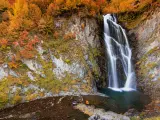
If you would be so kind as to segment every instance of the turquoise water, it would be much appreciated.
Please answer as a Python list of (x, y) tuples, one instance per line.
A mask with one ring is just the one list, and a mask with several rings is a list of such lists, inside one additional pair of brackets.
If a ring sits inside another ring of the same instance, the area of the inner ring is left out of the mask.
[[(149, 97), (145, 95), (140, 92), (136, 91), (114, 91), (110, 89), (106, 88), (102, 88), (98, 90), (102, 93), (109, 96), (108, 103), (108, 104), (105, 109), (111, 110), (115, 112), (121, 113), (125, 112), (129, 109), (134, 108), (139, 111), (141, 111), (145, 106), (145, 105), (149, 103), (150, 101)], [(114, 106), (111, 105), (115, 104), (114, 105)]]

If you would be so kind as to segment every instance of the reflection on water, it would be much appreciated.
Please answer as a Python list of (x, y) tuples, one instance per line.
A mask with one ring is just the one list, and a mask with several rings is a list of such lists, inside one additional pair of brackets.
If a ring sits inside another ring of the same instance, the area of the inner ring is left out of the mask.
[(115, 107), (113, 107), (109, 106), (110, 109), (114, 111), (119, 113), (124, 112), (131, 108), (134, 108), (140, 111), (141, 110), (143, 109), (145, 105), (149, 103), (150, 101), (149, 97), (148, 97), (145, 95), (137, 91), (114, 91), (111, 89), (105, 88), (98, 89), (100, 90), (98, 91), (102, 93), (109, 96), (111, 98), (109, 99), (108, 100), (109, 105), (114, 103), (115, 105)]

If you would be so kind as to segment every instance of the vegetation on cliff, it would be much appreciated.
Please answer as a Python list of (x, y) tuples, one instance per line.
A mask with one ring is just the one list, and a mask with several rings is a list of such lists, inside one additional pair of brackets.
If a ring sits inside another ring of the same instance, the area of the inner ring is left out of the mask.
[[(35, 46), (41, 42), (37, 36), (39, 34), (46, 36), (51, 35), (56, 38), (58, 34), (54, 28), (54, 16), (58, 16), (63, 14), (67, 12), (72, 13), (76, 12), (81, 18), (82, 12), (86, 15), (93, 16), (109, 13), (121, 13), (122, 15), (127, 12), (128, 13), (132, 13), (131, 15), (129, 14), (119, 17), (121, 21), (134, 19), (136, 13), (143, 10), (148, 6), (154, 5), (158, 5), (159, 1), (147, 0), (107, 0), (109, 1), (103, 0), (44, 0), (1, 0), (0, 5), (0, 42), (1, 50), (3, 51), (1, 57), (0, 62), (3, 63), (5, 58), (6, 53), (10, 51), (10, 50), (14, 51), (15, 55), (11, 57), (8, 63), (11, 68), (17, 68), (19, 63), (17, 61), (23, 58), (29, 59), (34, 57), (35, 53)], [(68, 39), (73, 36), (74, 32), (69, 35), (64, 36), (64, 39)], [(84, 28), (85, 24), (82, 24), (81, 28)]]
[[(34, 84), (41, 88), (43, 88), (48, 91), (52, 91), (53, 93), (57, 93), (61, 90), (68, 91), (68, 89), (77, 89), (74, 85), (80, 79), (72, 79), (70, 75), (67, 72), (65, 77), (61, 80), (55, 77), (54, 73), (52, 73), (54, 66), (50, 60), (46, 61), (42, 59), (37, 50), (37, 45), (43, 46), (44, 50), (42, 54), (47, 58), (51, 60), (52, 59), (48, 57), (50, 53), (49, 48), (58, 59), (62, 55), (66, 56), (62, 58), (65, 63), (70, 64), (73, 62), (73, 57), (76, 62), (76, 58), (80, 58), (80, 62), (87, 68), (88, 72), (85, 78), (88, 83), (84, 85), (79, 85), (88, 92), (91, 88), (87, 86), (90, 82), (88, 79), (92, 78), (91, 72), (97, 73), (96, 64), (94, 60), (95, 57), (99, 56), (99, 51), (95, 48), (90, 48), (86, 51), (89, 53), (89, 59), (94, 65), (92, 72), (86, 63), (84, 58), (84, 54), (81, 48), (75, 39), (77, 38), (74, 32), (62, 33), (65, 32), (58, 29), (62, 27), (59, 23), (55, 24), (55, 19), (63, 15), (76, 14), (80, 17), (88, 16), (89, 17), (96, 17), (100, 18), (102, 14), (111, 13), (118, 13), (121, 21), (131, 21), (136, 18), (150, 6), (155, 6), (159, 5), (159, 0), (1, 0), (0, 5), (0, 65), (4, 64), (8, 65), (9, 69), (16, 71), (18, 73), (19, 77), (8, 76), (0, 81), (0, 108), (3, 107), (9, 103), (13, 104), (18, 103), (25, 99), (26, 100), (32, 100), (39, 97), (45, 96), (43, 91), (38, 90), (38, 92), (34, 93), (35, 91), (26, 87), (30, 84)], [(31, 59), (35, 59), (41, 64), (43, 69), (39, 72), (46, 74), (46, 78), (40, 75), (35, 75), (36, 79), (35, 81), (31, 81), (28, 76), (23, 74), (23, 72), (28, 72), (28, 68), (23, 62), (24, 59), (30, 60)], [(86, 25), (84, 23), (80, 26), (81, 31), (83, 31)], [(16, 86), (18, 89), (12, 94), (13, 86)], [(67, 29), (66, 25), (63, 29)], [(25, 92), (24, 89), (28, 89)], [(121, 16), (125, 15), (125, 17)]]

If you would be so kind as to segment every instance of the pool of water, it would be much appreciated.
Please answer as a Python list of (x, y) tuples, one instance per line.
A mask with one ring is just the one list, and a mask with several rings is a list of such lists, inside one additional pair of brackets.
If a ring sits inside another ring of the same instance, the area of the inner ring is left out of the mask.
[[(115, 91), (111, 89), (107, 88), (103, 88), (99, 89), (100, 90), (98, 91), (102, 93), (109, 96), (109, 99), (107, 101), (109, 106), (104, 109), (109, 109), (115, 112), (120, 113), (126, 112), (129, 109), (134, 108), (139, 111), (141, 111), (145, 106), (145, 105), (149, 103), (150, 101), (149, 97), (145, 95), (140, 92), (135, 90), (131, 91), (122, 91), (124, 90), (119, 91)], [(110, 107), (113, 105), (114, 103), (114, 107)]]

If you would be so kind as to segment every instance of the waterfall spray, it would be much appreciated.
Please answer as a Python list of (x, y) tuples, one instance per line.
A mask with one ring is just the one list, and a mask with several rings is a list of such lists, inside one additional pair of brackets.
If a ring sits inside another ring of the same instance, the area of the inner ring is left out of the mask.
[[(107, 53), (108, 57), (108, 70), (109, 88), (110, 88), (114, 90), (119, 90), (117, 91), (126, 90), (124, 91), (136, 90), (136, 79), (135, 72), (133, 67), (131, 58), (132, 56), (132, 52), (130, 47), (128, 41), (125, 31), (118, 23), (117, 25), (117, 21), (114, 15), (108, 14), (102, 17), (104, 17), (104, 37), (106, 48)], [(121, 73), (125, 74), (123, 75), (124, 77), (122, 78), (120, 73)], [(119, 69), (120, 63), (122, 67), (121, 68), (123, 69)], [(123, 81), (125, 81), (124, 84), (119, 84)]]

